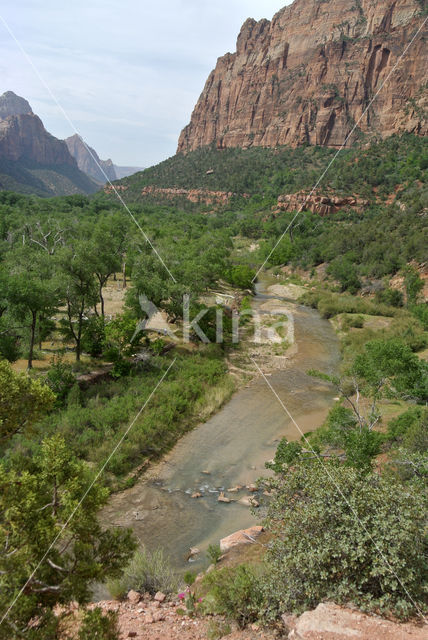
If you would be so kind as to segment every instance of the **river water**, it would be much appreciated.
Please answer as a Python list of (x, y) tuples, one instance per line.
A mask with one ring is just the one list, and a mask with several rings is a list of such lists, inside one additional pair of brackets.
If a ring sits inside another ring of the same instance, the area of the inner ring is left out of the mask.
[[(257, 523), (249, 508), (237, 503), (237, 499), (249, 494), (245, 489), (237, 493), (228, 493), (227, 488), (254, 483), (265, 471), (264, 463), (274, 456), (279, 439), (284, 435), (289, 440), (298, 440), (300, 435), (263, 379), (258, 377), (249, 386), (238, 391), (218, 413), (182, 438), (168, 455), (132, 488), (112, 496), (102, 515), (104, 524), (132, 527), (139, 540), (150, 549), (162, 548), (176, 569), (201, 569), (209, 563), (205, 553), (209, 544), (218, 542), (224, 536)], [(332, 373), (337, 370), (340, 357), (338, 340), (328, 321), (322, 319), (316, 311), (288, 301), (294, 320), (295, 346), (284, 370), (272, 374), (268, 379), (304, 433), (313, 430), (321, 424), (333, 402), (334, 393), (330, 387), (306, 374), (310, 368)], [(267, 279), (258, 284), (253, 306), (257, 311), (267, 300), (279, 297), (268, 295), (267, 288), (272, 282)], [(224, 489), (228, 497), (236, 501), (229, 504), (218, 502), (219, 491)], [(188, 556), (191, 547), (198, 547), (202, 552), (189, 563)], [(201, 492), (204, 496), (198, 500), (190, 498), (193, 492)]]

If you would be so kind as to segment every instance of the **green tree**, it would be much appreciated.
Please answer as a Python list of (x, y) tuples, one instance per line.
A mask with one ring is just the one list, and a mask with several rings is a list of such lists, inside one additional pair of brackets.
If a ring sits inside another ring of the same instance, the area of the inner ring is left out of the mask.
[(9, 468), (0, 463), (1, 511), (3, 515), (0, 524), (0, 610), (5, 614), (12, 601), (20, 594), (0, 629), (0, 637), (9, 639), (23, 636), (36, 639), (57, 637), (51, 633), (57, 624), (53, 607), (75, 601), (84, 605), (91, 599), (91, 584), (118, 577), (135, 548), (131, 533), (125, 530), (102, 528), (97, 519), (97, 513), (107, 500), (109, 492), (98, 483), (94, 484), (88, 492), (93, 476), (86, 464), (75, 459), (61, 436), (56, 435), (43, 441), (40, 453), (27, 465)]
[(31, 379), (28, 374), (14, 372), (8, 362), (0, 359), (0, 440), (4, 440), (19, 432), (26, 430), (54, 406), (55, 396), (51, 389), (39, 380)]
[(25, 248), (10, 253), (7, 262), (10, 269), (8, 296), (9, 301), (16, 315), (23, 317), (29, 316), (29, 336), (28, 369), (32, 368), (33, 355), (37, 329), (39, 321), (49, 319), (56, 309), (59, 302), (59, 290), (57, 280), (52, 277), (52, 261), (48, 255), (41, 252)]
[(92, 233), (91, 242), (93, 246), (92, 257), (94, 272), (98, 282), (98, 293), (101, 310), (101, 315), (104, 319), (105, 313), (105, 304), (103, 294), (103, 289), (110, 276), (120, 270), (122, 263), (122, 259), (125, 249), (125, 243), (126, 235), (124, 230), (123, 217), (117, 213), (109, 216), (101, 218), (97, 223)]
[(340, 258), (336, 258), (328, 267), (328, 271), (333, 277), (339, 281), (342, 291), (348, 291), (352, 294), (354, 294), (361, 288), (361, 284), (358, 275), (354, 261), (349, 256), (345, 256)]
[(76, 361), (80, 360), (82, 345), (82, 339), (87, 311), (94, 307), (98, 299), (98, 294), (91, 254), (93, 247), (90, 242), (80, 242), (73, 249), (65, 248), (59, 254), (59, 264), (62, 271), (61, 277), (62, 281), (61, 286), (67, 309), (67, 322), (69, 334), (75, 342), (76, 347)]

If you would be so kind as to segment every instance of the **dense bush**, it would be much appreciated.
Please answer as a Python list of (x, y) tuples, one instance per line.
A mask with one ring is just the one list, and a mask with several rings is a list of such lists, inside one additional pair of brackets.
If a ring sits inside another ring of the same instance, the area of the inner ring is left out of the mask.
[(261, 571), (249, 565), (241, 564), (234, 568), (226, 567), (207, 575), (204, 579), (204, 585), (208, 587), (210, 596), (215, 602), (213, 610), (234, 620), (242, 627), (257, 620), (260, 616), (263, 609), (263, 595), (261, 587)]
[(390, 288), (386, 288), (376, 294), (376, 301), (382, 304), (390, 306), (399, 307), (403, 306), (403, 295), (400, 290)]
[(411, 451), (418, 451), (421, 453), (428, 450), (428, 408), (419, 406), (413, 406), (408, 409), (398, 417), (389, 422), (388, 427), (387, 436), (391, 441), (401, 443), (407, 449)]
[(367, 299), (345, 294), (341, 295), (325, 291), (312, 291), (304, 293), (300, 300), (302, 303), (317, 309), (324, 318), (329, 318), (341, 313), (354, 314), (364, 314), (391, 317), (395, 315), (397, 311), (392, 307), (387, 306), (383, 304), (379, 304)]
[[(198, 353), (178, 355), (177, 359), (155, 396), (147, 406), (145, 412), (136, 423), (125, 442), (109, 464), (108, 471), (117, 477), (121, 477), (148, 457), (156, 457), (170, 448), (178, 438), (198, 420), (202, 409), (205, 415), (216, 408), (234, 389), (233, 381), (227, 377), (221, 349), (214, 345), (209, 345)], [(47, 434), (61, 432), (76, 455), (93, 463), (99, 463), (106, 459), (111, 450), (113, 442), (141, 408), (170, 362), (154, 356), (152, 367), (128, 377), (123, 377), (93, 385), (81, 393), (78, 402), (71, 401), (68, 406), (48, 416), (34, 428), (31, 442), (16, 442), (17, 448), (22, 444), (32, 450), (37, 450), (38, 442)], [(213, 389), (217, 394), (210, 407), (209, 394)], [(55, 379), (62, 389), (63, 379), (62, 374), (57, 381), (57, 370), (55, 369)], [(121, 360), (128, 369), (129, 365), (128, 360)]]
[(405, 486), (375, 474), (361, 476), (357, 471), (332, 462), (301, 464), (291, 472), (270, 481), (267, 486), (275, 489), (274, 497), (268, 507), (266, 525), (274, 536), (267, 553), (267, 570), (264, 582), (266, 614), (268, 618), (274, 618), (285, 611), (301, 611), (315, 607), (320, 601), (331, 600), (340, 603), (353, 602), (362, 609), (394, 614), (402, 618), (417, 613), (419, 608), (423, 608), (425, 568), (423, 560), (425, 548), (425, 524), (424, 511), (427, 505), (424, 496), (408, 490)]
[(109, 611), (104, 613), (101, 608), (97, 607), (93, 609), (86, 611), (78, 635), (78, 640), (119, 640), (120, 634), (119, 636), (118, 616), (117, 612)]
[(122, 577), (117, 580), (109, 582), (109, 590), (112, 596), (116, 598), (124, 597), (130, 590), (134, 590), (143, 593), (147, 592), (153, 595), (159, 591), (168, 594), (173, 593), (178, 588), (178, 580), (167, 559), (164, 555), (161, 549), (151, 552), (143, 547), (137, 551), (129, 564), (124, 570)]
[(56, 395), (57, 401), (59, 404), (63, 403), (69, 392), (75, 384), (75, 377), (72, 370), (72, 366), (64, 361), (60, 356), (52, 360), (49, 370), (46, 376), (46, 383)]

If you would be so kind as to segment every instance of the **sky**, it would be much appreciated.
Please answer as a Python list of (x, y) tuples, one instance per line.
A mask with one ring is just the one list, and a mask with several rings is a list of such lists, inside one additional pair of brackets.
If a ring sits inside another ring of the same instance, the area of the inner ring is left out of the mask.
[[(26, 98), (49, 132), (59, 138), (65, 138), (77, 132), (94, 148), (102, 159), (111, 158), (117, 164), (144, 167), (153, 165), (175, 153), (180, 131), (190, 120), (191, 112), (218, 57), (236, 49), (236, 39), (242, 24), (248, 17), (271, 19), (276, 12), (290, 2), (281, 0), (74, 0), (3, 0), (0, 4), (0, 94), (9, 89)], [(51, 95), (55, 97), (72, 124), (67, 120)], [(31, 61), (26, 58), (20, 45)]]

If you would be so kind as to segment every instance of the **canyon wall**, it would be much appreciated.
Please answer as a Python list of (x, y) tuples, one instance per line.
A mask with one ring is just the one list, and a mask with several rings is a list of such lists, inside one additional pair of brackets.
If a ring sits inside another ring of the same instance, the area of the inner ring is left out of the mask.
[[(366, 135), (384, 137), (404, 131), (427, 135), (427, 85), (428, 51), (426, 44), (426, 26), (420, 31), (404, 55), (400, 58), (424, 20), (421, 0), (296, 0), (293, 4), (280, 10), (271, 21), (247, 19), (237, 39), (237, 50), (218, 59), (216, 67), (210, 74), (190, 121), (179, 136), (178, 151), (185, 153), (213, 143), (219, 148), (259, 146), (272, 147), (283, 145), (297, 146), (304, 144), (339, 147), (346, 142), (347, 146)], [(350, 134), (356, 122), (358, 127)]]

